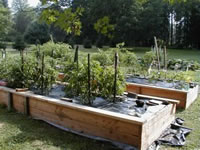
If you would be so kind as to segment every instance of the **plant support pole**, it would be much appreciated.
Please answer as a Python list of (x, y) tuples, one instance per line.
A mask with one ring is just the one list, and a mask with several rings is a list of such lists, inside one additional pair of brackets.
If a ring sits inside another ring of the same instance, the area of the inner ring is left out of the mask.
[(90, 101), (91, 95), (91, 85), (90, 82), (91, 84), (90, 79), (91, 81), (90, 77), (91, 79), (90, 74), (90, 70), (91, 72), (90, 67), (90, 54), (88, 54), (88, 101), (90, 106), (91, 104), (91, 99)]
[(118, 64), (118, 53), (115, 53), (115, 70), (114, 83), (114, 97), (113, 102), (117, 101), (116, 100), (117, 88), (117, 78)]
[(167, 70), (167, 50), (165, 45), (164, 48), (164, 69)]
[(160, 63), (159, 54), (159, 50), (158, 46), (157, 39), (158, 38), (154, 37), (155, 45), (156, 52), (158, 63), (158, 70), (160, 70)]
[(43, 51), (42, 58), (42, 67), (41, 71), (42, 79), (42, 84), (41, 91), (43, 96), (44, 92), (44, 53)]

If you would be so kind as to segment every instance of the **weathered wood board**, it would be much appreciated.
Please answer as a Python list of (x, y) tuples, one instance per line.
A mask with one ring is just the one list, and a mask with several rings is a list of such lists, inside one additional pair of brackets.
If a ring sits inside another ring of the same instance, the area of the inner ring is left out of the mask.
[(29, 103), (29, 114), (33, 117), (59, 125), (76, 131), (90, 135), (102, 137), (106, 139), (112, 140), (124, 143), (129, 144), (136, 147), (140, 150), (146, 150), (161, 134), (170, 124), (175, 118), (175, 114), (176, 106), (172, 104), (166, 105), (163, 109), (158, 111), (152, 115), (142, 118), (131, 116), (125, 115), (118, 113), (108, 111), (80, 105), (67, 102), (60, 100), (38, 95), (33, 94), (29, 92), (21, 92), (19, 93), (14, 90), (4, 87), (0, 87), (0, 104), (5, 104), (6, 106), (9, 99), (10, 92), (12, 94), (13, 108), (19, 112), (24, 113), (25, 111), (25, 102), (28, 97)]
[(188, 91), (176, 90), (178, 89), (165, 88), (153, 86), (140, 84), (134, 83), (127, 83), (126, 90), (128, 92), (134, 92), (134, 93), (146, 95), (160, 97), (165, 98), (172, 99), (180, 101), (180, 102), (181, 103), (177, 104), (177, 108), (187, 109), (197, 98), (198, 96), (198, 90), (199, 86), (197, 84), (194, 88), (190, 88)]

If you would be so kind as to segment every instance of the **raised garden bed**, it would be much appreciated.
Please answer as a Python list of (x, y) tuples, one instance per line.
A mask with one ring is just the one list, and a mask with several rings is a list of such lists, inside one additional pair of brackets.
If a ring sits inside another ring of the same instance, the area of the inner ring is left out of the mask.
[(30, 92), (16, 92), (16, 90), (4, 87), (0, 87), (0, 104), (7, 105), (10, 110), (12, 108), (21, 113), (24, 113), (36, 118), (56, 124), (79, 132), (94, 136), (98, 136), (107, 139), (129, 144), (136, 147), (140, 150), (146, 150), (161, 134), (170, 124), (174, 120), (175, 116), (175, 111), (176, 107), (172, 104), (164, 105), (156, 111), (147, 115), (140, 117), (131, 116), (123, 114), (92, 107), (85, 106), (64, 101), (39, 95), (34, 94)]
[(199, 86), (195, 84), (193, 84), (193, 86), (186, 85), (186, 84), (181, 87), (180, 88), (181, 83), (168, 83), (165, 81), (151, 82), (147, 80), (149, 79), (134, 78), (132, 78), (127, 80), (127, 84), (126, 88), (127, 92), (134, 92), (134, 93), (146, 95), (159, 97), (177, 100), (181, 102), (178, 105), (177, 103), (177, 108), (187, 109), (197, 98), (198, 96), (198, 92)]

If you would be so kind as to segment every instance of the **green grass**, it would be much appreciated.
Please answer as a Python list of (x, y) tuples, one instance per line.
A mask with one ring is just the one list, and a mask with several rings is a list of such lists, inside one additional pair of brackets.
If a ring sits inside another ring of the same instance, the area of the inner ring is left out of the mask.
[(183, 118), (185, 121), (184, 126), (188, 127), (193, 129), (192, 134), (191, 132), (187, 138), (186, 145), (184, 147), (180, 148), (174, 147), (175, 148), (169, 147), (162, 147), (161, 150), (200, 150), (200, 117), (200, 96), (197, 101), (196, 101), (190, 106), (188, 110), (183, 111), (179, 110), (177, 112), (177, 117)]
[[(194, 60), (195, 60), (200, 62), (200, 50), (192, 49), (167, 49), (168, 58), (173, 59), (171, 58), (179, 59)], [(141, 48), (137, 47), (135, 48), (131, 48), (131, 52), (132, 50), (137, 56), (141, 57), (145, 54), (144, 53), (151, 50), (150, 48)]]
[[(200, 50), (190, 49), (168, 49), (167, 51), (168, 55), (168, 59), (173, 59), (171, 58), (180, 59), (192, 60), (199, 61), (200, 63)], [(135, 53), (138, 57), (142, 57), (145, 53), (146, 52), (150, 51), (151, 49), (152, 48), (144, 47), (136, 47), (132, 48), (127, 48), (131, 51)], [(80, 51), (84, 53), (82, 54), (92, 53), (90, 54), (96, 53), (98, 52), (98, 48), (96, 48), (86, 49), (81, 46), (80, 47)], [(11, 55), (15, 56), (19, 54), (19, 51), (12, 49), (12, 47), (8, 47), (7, 50), (7, 52)], [(102, 48), (102, 50), (108, 50), (108, 48)]]
[[(192, 60), (199, 61), (200, 63), (200, 50), (190, 49), (167, 49), (168, 60), (169, 59), (181, 59)], [(144, 47), (136, 47), (132, 48), (127, 48), (131, 51), (135, 53), (138, 57), (142, 57), (145, 53), (146, 52), (150, 51), (151, 49), (152, 48)], [(98, 49), (96, 48), (86, 49), (82, 48), (81, 51), (88, 53), (94, 53), (98, 52)], [(102, 49), (105, 50), (106, 50), (106, 48)]]
[(18, 114), (14, 112), (9, 112), (4, 108), (0, 108), (0, 150), (94, 150), (92, 149), (99, 150), (119, 150), (119, 149), (107, 142), (103, 142), (97, 141), (80, 136), (67, 132), (60, 130), (49, 125), (41, 121), (34, 120), (25, 116), (21, 114)]
[[(119, 149), (107, 142), (103, 142), (97, 141), (80, 136), (67, 132), (57, 129), (41, 121), (34, 120), (21, 114), (18, 114), (14, 112), (9, 112), (4, 108), (0, 107), (0, 150), (59, 150), (115, 150)], [(185, 126), (193, 129), (192, 133), (187, 137), (187, 141), (185, 146), (180, 148), (174, 147), (176, 148), (162, 146), (160, 150), (200, 150), (200, 141), (199, 143), (200, 136), (200, 131), (199, 127), (200, 123), (200, 96), (199, 99), (194, 103), (192, 105), (189, 109), (184, 111), (178, 110), (177, 117), (182, 117), (185, 121)]]

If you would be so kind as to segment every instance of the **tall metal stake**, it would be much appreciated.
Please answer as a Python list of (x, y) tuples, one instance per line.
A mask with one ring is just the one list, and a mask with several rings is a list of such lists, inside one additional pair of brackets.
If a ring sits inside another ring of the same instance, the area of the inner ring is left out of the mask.
[(88, 54), (88, 101), (90, 106), (91, 104), (91, 98), (90, 100), (91, 96), (91, 84), (90, 80), (91, 82), (90, 71), (90, 54)]
[(115, 71), (114, 84), (114, 97), (113, 102), (117, 101), (116, 100), (117, 88), (117, 78), (118, 64), (118, 53), (115, 53)]

